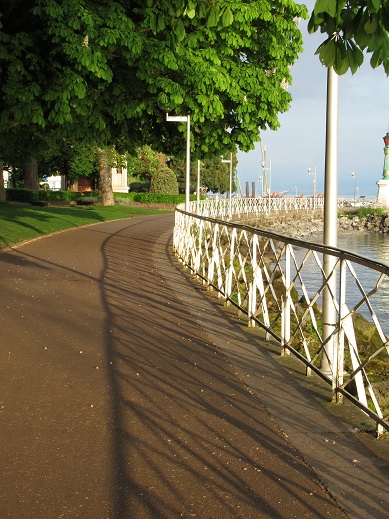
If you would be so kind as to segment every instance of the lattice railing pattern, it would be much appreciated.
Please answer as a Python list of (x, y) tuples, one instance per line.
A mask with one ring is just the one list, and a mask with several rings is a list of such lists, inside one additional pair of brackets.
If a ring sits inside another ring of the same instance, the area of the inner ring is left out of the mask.
[[(275, 213), (279, 211), (291, 211), (321, 208), (324, 206), (324, 198), (322, 197), (265, 197), (251, 198), (235, 197), (231, 199), (231, 204), (229, 198), (217, 199), (212, 199), (198, 202), (191, 202), (189, 212), (216, 218), (227, 218), (231, 216), (238, 217), (263, 213)], [(340, 206), (344, 202), (340, 199)]]
[[(344, 395), (357, 405), (376, 422), (379, 435), (385, 429), (389, 430), (389, 345), (387, 336), (389, 319), (385, 322), (389, 291), (389, 267), (348, 252), (281, 236), (276, 234), (185, 212), (177, 208), (174, 235), (174, 248), (180, 260), (209, 285), (218, 290), (220, 295), (247, 315), (248, 325), (263, 327), (267, 336), (279, 341), (281, 354), (295, 354), (306, 366), (307, 374), (315, 372), (331, 385), (334, 400), (340, 401)], [(333, 317), (331, 324), (323, 323), (323, 296), (328, 299)], [(326, 275), (323, 260), (331, 261), (331, 270)]]

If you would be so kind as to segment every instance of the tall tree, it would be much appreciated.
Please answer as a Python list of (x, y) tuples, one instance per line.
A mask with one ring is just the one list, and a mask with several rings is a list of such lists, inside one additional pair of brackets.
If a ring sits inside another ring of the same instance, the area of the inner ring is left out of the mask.
[(5, 201), (5, 194), (4, 181), (3, 166), (3, 162), (4, 161), (0, 160), (0, 203), (6, 202)]
[(30, 189), (34, 190), (38, 189), (38, 163), (36, 159), (32, 159), (24, 165), (24, 186), (26, 189)]
[(99, 175), (99, 195), (101, 196), (102, 204), (105, 205), (114, 205), (114, 197), (112, 189), (111, 166), (110, 167), (109, 157), (110, 149), (105, 149), (99, 148), (98, 151)]
[(146, 142), (161, 151), (183, 155), (185, 147), (185, 125), (166, 124), (164, 110), (172, 109), (178, 114), (191, 113), (191, 141), (193, 156), (219, 155), (239, 146), (243, 150), (251, 149), (261, 129), (278, 127), (278, 114), (288, 109), (292, 97), (282, 85), (291, 81), (290, 68), (301, 50), (302, 38), (296, 23), (297, 17), (306, 16), (306, 9), (290, 0), (217, 0), (207, 3), (202, 0), (115, 0), (108, 2), (92, 0), (33, 0), (8, 2), (0, 0), (1, 27), (0, 32), (0, 152), (4, 157), (14, 136), (21, 142), (28, 142), (30, 134), (47, 140), (53, 137), (93, 144), (103, 149), (115, 145), (117, 149), (133, 150)]

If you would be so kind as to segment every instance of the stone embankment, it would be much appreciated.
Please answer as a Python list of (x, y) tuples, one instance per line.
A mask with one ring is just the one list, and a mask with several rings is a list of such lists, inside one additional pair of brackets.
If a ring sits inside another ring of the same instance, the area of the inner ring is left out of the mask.
[[(323, 232), (323, 209), (317, 210), (307, 210), (291, 212), (282, 211), (269, 215), (264, 214), (253, 219), (242, 219), (238, 222), (265, 230), (271, 231), (285, 236), (314, 242), (321, 241)], [(371, 215), (364, 218), (344, 215), (338, 217), (338, 236), (345, 236), (356, 232), (370, 232), (389, 233), (389, 214), (382, 215)]]

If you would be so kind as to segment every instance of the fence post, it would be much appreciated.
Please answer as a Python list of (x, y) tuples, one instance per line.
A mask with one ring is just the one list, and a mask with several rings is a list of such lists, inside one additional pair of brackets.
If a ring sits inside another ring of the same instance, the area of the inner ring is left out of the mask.
[(288, 348), (285, 348), (285, 344), (289, 343), (290, 337), (290, 291), (291, 289), (290, 284), (291, 274), (290, 276), (291, 262), (291, 258), (290, 245), (287, 243), (285, 251), (285, 299), (281, 300), (282, 308), (282, 344), (281, 355), (290, 355), (290, 352)]

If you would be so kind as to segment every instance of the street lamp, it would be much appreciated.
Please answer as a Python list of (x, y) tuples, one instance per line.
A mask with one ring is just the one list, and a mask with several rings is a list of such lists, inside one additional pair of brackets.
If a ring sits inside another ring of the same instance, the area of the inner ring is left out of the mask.
[(190, 192), (190, 116), (189, 111), (187, 116), (170, 116), (166, 112), (166, 121), (171, 122), (187, 122), (187, 129), (186, 150), (186, 170), (185, 193), (185, 211), (189, 212)]
[(230, 165), (229, 187), (229, 215), (231, 218), (232, 214), (232, 200), (231, 202), (232, 190), (232, 153), (230, 153), (230, 159), (224, 159), (222, 155), (221, 160), (221, 162), (224, 163), (229, 163)]
[(199, 215), (200, 201), (200, 160), (198, 160), (197, 163), (198, 166), (197, 171), (197, 187), (196, 191), (197, 199), (197, 212)]
[(261, 197), (263, 197), (263, 177), (261, 176), (259, 176), (260, 187)]
[(383, 179), (388, 179), (389, 177), (389, 130), (383, 138), (385, 146), (384, 149), (384, 156), (385, 154), (383, 173)]
[(266, 159), (265, 157), (261, 164), (264, 174), (264, 179), (266, 176), (266, 171), (269, 171), (268, 193), (268, 210), (270, 214), (271, 195), (271, 159), (269, 162), (269, 168), (266, 167)]
[(308, 168), (308, 174), (310, 175), (314, 175), (313, 184), (313, 194), (314, 208), (316, 208), (316, 167), (315, 165), (313, 172), (311, 167)]
[(354, 171), (351, 174), (351, 175), (354, 180), (354, 206), (356, 202), (356, 175)]

